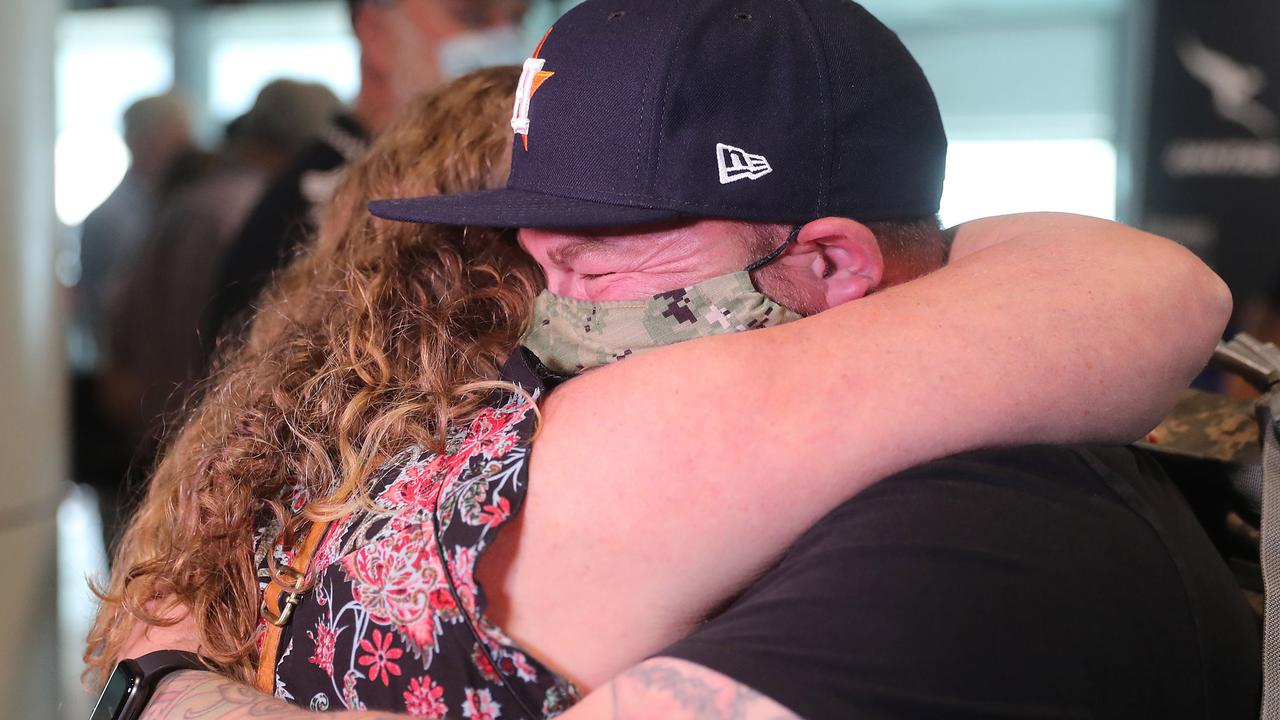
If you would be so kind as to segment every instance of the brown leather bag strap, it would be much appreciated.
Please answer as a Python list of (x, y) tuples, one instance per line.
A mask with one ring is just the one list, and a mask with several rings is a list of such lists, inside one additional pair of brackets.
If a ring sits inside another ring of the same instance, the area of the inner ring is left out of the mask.
[(313, 523), (303, 543), (298, 549), (292, 565), (281, 568), (281, 575), (293, 584), (288, 588), (275, 581), (269, 582), (264, 592), (260, 613), (266, 623), (266, 629), (260, 651), (255, 686), (264, 693), (273, 694), (275, 687), (275, 671), (283, 629), (291, 620), (293, 612), (308, 588), (306, 584), (310, 563), (330, 523)]

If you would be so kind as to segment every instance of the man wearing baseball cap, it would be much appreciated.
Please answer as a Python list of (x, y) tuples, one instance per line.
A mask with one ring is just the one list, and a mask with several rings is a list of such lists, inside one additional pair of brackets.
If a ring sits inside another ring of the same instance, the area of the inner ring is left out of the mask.
[[(933, 95), (918, 66), (891, 32), (850, 0), (589, 0), (560, 19), (525, 66), (513, 113), (514, 157), (508, 188), (497, 191), (373, 203), (375, 215), (402, 221), (521, 228), (520, 241), (546, 271), (549, 291), (538, 299), (528, 346), (553, 372), (575, 374), (667, 343), (785, 323), (927, 272), (973, 249), (967, 233), (943, 233), (936, 223), (946, 144)], [(883, 481), (822, 519), (752, 586), (677, 643), (601, 686), (565, 716), (575, 718), (732, 718), (1241, 717), (1257, 713), (1257, 635), (1228, 575), (1182, 502), (1148, 459), (1121, 448), (1034, 448), (989, 451), (938, 462)], [(491, 584), (477, 568), (490, 597), (486, 616), (524, 646), (560, 659), (574, 629), (555, 609), (585, 581), (566, 577), (566, 543), (561, 535), (555, 549), (511, 526), (489, 550), (507, 569), (507, 582)], [(769, 442), (766, 417), (744, 442)], [(521, 597), (522, 614), (508, 614), (501, 596)], [(621, 626), (608, 643), (627, 643), (636, 629)], [(522, 523), (539, 502), (533, 482)], [(564, 579), (529, 588), (525, 578)]]
[[(508, 188), (460, 195), (374, 202), (375, 215), (401, 221), (521, 228), (520, 241), (546, 271), (549, 292), (539, 298), (527, 346), (553, 371), (571, 375), (671, 342), (771, 325), (838, 305), (938, 268), (948, 260), (949, 238), (937, 225), (947, 144), (933, 93), (917, 64), (891, 31), (850, 0), (589, 0), (559, 20), (526, 64), (513, 112), (514, 156)], [(1184, 504), (1150, 460), (1120, 448), (1033, 448), (990, 451), (932, 464), (879, 484), (833, 512), (793, 546), (777, 567), (691, 636), (607, 684), (574, 711), (585, 717), (689, 718), (750, 717), (1255, 717), (1259, 679), (1256, 631), (1229, 576)], [(493, 619), (530, 647), (552, 648), (563, 628), (536, 617), (503, 617)], [(526, 566), (510, 577), (535, 577), (555, 560), (505, 533), (494, 550)], [(533, 591), (514, 580), (503, 589), (527, 600)]]

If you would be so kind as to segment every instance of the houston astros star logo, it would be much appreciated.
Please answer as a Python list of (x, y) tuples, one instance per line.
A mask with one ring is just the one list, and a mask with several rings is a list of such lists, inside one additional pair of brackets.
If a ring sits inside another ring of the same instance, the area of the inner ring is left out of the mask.
[(547, 32), (531, 59), (526, 60), (516, 93), (512, 124), (515, 133), (523, 136), (523, 145), (526, 152), (529, 148), (529, 132), (531, 123), (529, 116), (531, 100), (545, 82), (557, 73), (545, 70), (546, 59), (539, 58), (544, 45), (553, 28)]

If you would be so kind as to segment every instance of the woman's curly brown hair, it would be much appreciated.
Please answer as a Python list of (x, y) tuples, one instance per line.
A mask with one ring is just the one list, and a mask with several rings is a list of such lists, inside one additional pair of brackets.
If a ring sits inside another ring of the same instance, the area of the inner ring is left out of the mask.
[[(267, 290), (243, 342), (226, 351), (201, 400), (159, 460), (145, 495), (115, 553), (114, 570), (85, 650), (86, 679), (100, 685), (139, 624), (170, 627), (189, 609), (197, 628), (201, 653), (219, 670), (248, 682), (253, 676), (260, 595), (254, 556), (254, 528), (274, 517), (283, 523), (285, 543), (295, 541), (310, 521), (339, 518), (367, 498), (367, 484), (381, 455), (411, 445), (441, 451), (449, 425), (465, 420), (483, 405), (506, 356), (516, 348), (544, 280), (533, 261), (519, 249), (511, 232), (399, 224), (373, 219), (364, 208), (369, 198), (451, 193), (498, 187), (506, 181), (511, 147), (508, 117), (520, 70), (501, 68), (476, 72), (418, 100), (378, 139), (364, 159), (354, 164), (327, 211), (317, 239)], [(287, 513), (280, 500), (283, 488), (301, 482), (312, 499), (300, 515)]]

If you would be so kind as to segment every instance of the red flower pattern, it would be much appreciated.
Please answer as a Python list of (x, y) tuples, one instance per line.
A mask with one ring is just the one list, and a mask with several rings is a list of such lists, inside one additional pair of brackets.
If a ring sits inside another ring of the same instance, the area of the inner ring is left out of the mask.
[(500, 459), (517, 446), (520, 439), (516, 433), (511, 432), (512, 426), (523, 419), (527, 411), (527, 406), (525, 412), (511, 412), (504, 409), (485, 408), (472, 422), (468, 431), (461, 439), (451, 456), (464, 465), (469, 464), (474, 457), (480, 456), (490, 460)]
[(481, 516), (481, 523), (487, 527), (492, 528), (497, 528), (506, 522), (510, 517), (510, 504), (506, 498), (499, 498), (495, 504), (485, 505)]
[(410, 680), (409, 690), (403, 693), (406, 711), (413, 716), (427, 720), (444, 720), (449, 712), (443, 700), (444, 688), (439, 686), (426, 675), (421, 678)]
[(463, 547), (455, 547), (449, 562), (450, 573), (454, 582), (457, 594), (467, 612), (474, 615), (476, 606), (476, 597), (478, 589), (474, 574), (476, 552), (473, 548)]
[(321, 668), (331, 679), (334, 675), (334, 667), (335, 649), (337, 637), (337, 630), (326, 621), (322, 620), (316, 624), (314, 632), (308, 630), (307, 635), (313, 641), (314, 651), (309, 662)]
[(361, 640), (360, 649), (369, 654), (358, 658), (358, 664), (369, 668), (369, 680), (376, 683), (381, 675), (383, 685), (388, 687), (391, 675), (401, 676), (401, 669), (394, 661), (398, 659), (403, 655), (403, 651), (398, 648), (391, 647), (393, 639), (391, 632), (384, 634), (379, 630), (374, 628), (372, 636), (373, 642), (367, 640)]
[(439, 613), (451, 615), (456, 614), (457, 606), (452, 593), (448, 588), (443, 587), (439, 587), (431, 591), (430, 596), (430, 601), (432, 609)]
[(286, 505), (292, 513), (299, 513), (308, 502), (309, 496), (304, 483), (299, 482), (290, 485), (286, 489)]
[[(363, 709), (367, 703), (377, 710), (406, 712), (416, 717), (497, 720), (516, 687), (529, 708), (548, 707), (543, 700), (557, 698), (547, 718), (568, 706), (577, 695), (569, 683), (533, 662), (484, 616), (475, 575), (476, 560), (523, 498), (527, 452), (519, 451), (533, 434), (532, 407), (521, 395), (505, 395), (448, 438), (448, 453), (434, 454), (411, 449), (394, 457), (399, 469), (388, 465), (371, 493), (376, 508), (358, 510), (334, 523), (315, 556), (316, 584), (296, 613), (299, 621), (290, 642), (298, 644), (299, 661), (282, 661), (277, 670), (277, 687), (289, 697), (317, 708)], [(260, 537), (267, 543), (274, 537), (268, 528)], [(463, 633), (446, 642), (449, 633)]]
[(410, 466), (397, 477), (377, 499), (381, 503), (389, 507), (395, 508), (397, 513), (404, 515), (419, 511), (429, 515), (434, 514), (441, 487), (440, 476), (444, 464), (440, 456), (434, 456), (429, 462)]
[(373, 620), (381, 625), (393, 625), (400, 629), (418, 651), (434, 649), (440, 629), (439, 619), (430, 604), (430, 592), (445, 582), (434, 538), (419, 525), (414, 532), (404, 532), (366, 546), (344, 559), (342, 564), (351, 580), (354, 599), (364, 605)]
[(493, 700), (491, 691), (487, 688), (478, 690), (470, 688), (466, 689), (466, 699), (463, 709), (463, 716), (471, 720), (495, 720), (500, 716), (501, 706)]
[(484, 678), (494, 683), (499, 683), (501, 679), (481, 645), (477, 643), (474, 647), (472, 653), (472, 659)]
[(515, 668), (515, 675), (526, 682), (533, 682), (536, 678), (537, 672), (528, 659), (525, 654), (517, 651), (511, 651), (510, 656)]

